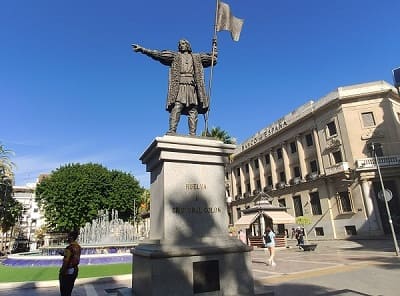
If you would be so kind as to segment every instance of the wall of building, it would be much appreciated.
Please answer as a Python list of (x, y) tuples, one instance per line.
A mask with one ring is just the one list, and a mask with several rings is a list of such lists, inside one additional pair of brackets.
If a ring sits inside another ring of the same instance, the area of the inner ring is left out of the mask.
[[(239, 146), (227, 169), (227, 182), (232, 201), (230, 204), (233, 222), (239, 218), (241, 210), (252, 205), (252, 201), (259, 191), (264, 191), (274, 198), (273, 204), (284, 200), (289, 214), (298, 216), (293, 197), (300, 196), (303, 215), (309, 217), (313, 222), (306, 227), (310, 238), (342, 238), (354, 235), (363, 236), (376, 236), (384, 233), (384, 219), (380, 203), (376, 196), (377, 189), (375, 183), (379, 180), (368, 144), (373, 141), (382, 143), (384, 153), (378, 162), (382, 165), (382, 173), (394, 191), (399, 192), (400, 176), (400, 154), (400, 129), (399, 125), (400, 99), (392, 85), (382, 81), (342, 87), (315, 102), (309, 102), (258, 132)], [(398, 195), (392, 205), (395, 217), (398, 213), (398, 230), (400, 230), (400, 211), (396, 212), (396, 203), (400, 200)], [(316, 191), (319, 197), (320, 211), (317, 202)], [(296, 225), (284, 225), (289, 229)], [(314, 202), (314, 212), (311, 200)]]

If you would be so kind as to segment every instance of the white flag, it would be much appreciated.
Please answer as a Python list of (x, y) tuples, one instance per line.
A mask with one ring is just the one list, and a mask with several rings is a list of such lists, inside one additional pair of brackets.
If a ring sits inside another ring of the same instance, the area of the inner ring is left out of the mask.
[(229, 5), (223, 2), (219, 2), (218, 6), (217, 25), (217, 31), (219, 31), (226, 30), (231, 32), (232, 39), (235, 41), (238, 41), (240, 36), (241, 31), (244, 20), (236, 17), (232, 15), (230, 9)]

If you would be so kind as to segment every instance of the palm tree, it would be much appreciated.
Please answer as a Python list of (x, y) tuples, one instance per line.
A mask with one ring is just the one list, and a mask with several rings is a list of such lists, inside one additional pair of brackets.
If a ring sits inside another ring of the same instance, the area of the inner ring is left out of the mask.
[(230, 136), (227, 131), (223, 130), (219, 127), (212, 127), (211, 132), (205, 131), (202, 132), (202, 136), (206, 136), (214, 138), (221, 141), (226, 144), (234, 144), (236, 143), (235, 139)]
[(15, 166), (15, 165), (10, 159), (10, 155), (14, 154), (13, 153), (12, 151), (5, 148), (3, 144), (0, 144), (0, 174), (2, 178), (6, 176), (11, 176), (12, 174), (12, 170)]
[(13, 174), (12, 170), (16, 165), (11, 161), (9, 156), (12, 154), (12, 151), (5, 148), (3, 144), (0, 144), (0, 209), (1, 213), (0, 218), (0, 230), (1, 234), (0, 247), (0, 252), (4, 247), (4, 240), (3, 242), (4, 233), (6, 233), (14, 226), (22, 212), (22, 204), (12, 198), (12, 182)]

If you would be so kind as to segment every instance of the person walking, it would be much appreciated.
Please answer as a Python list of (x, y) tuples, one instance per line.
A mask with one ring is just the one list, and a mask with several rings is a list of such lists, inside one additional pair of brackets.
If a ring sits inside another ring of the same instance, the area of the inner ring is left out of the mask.
[(78, 231), (74, 230), (74, 231), (69, 232), (67, 239), (69, 244), (64, 250), (62, 255), (64, 256), (62, 265), (59, 272), (59, 276), (60, 292), (61, 296), (70, 296), (72, 292), (74, 285), (76, 279), (78, 275), (78, 266), (80, 261), (81, 249), (80, 245), (76, 241), (78, 235)]
[(267, 226), (266, 229), (265, 233), (263, 237), (264, 243), (265, 248), (268, 249), (269, 255), (269, 259), (268, 259), (266, 264), (272, 266), (276, 266), (276, 264), (274, 260), (275, 254), (275, 234), (272, 230), (270, 226)]
[(304, 245), (304, 234), (303, 230), (299, 227), (297, 227), (296, 232), (297, 245), (301, 250), (301, 246)]

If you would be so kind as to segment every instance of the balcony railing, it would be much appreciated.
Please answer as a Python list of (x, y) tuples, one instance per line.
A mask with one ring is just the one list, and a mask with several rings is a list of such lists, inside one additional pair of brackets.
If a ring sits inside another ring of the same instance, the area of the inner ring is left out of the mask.
[[(380, 167), (389, 167), (400, 166), (400, 155), (394, 155), (390, 156), (386, 156), (378, 157), (378, 162)], [(357, 170), (361, 170), (376, 169), (376, 161), (374, 157), (369, 157), (371, 158), (358, 159), (356, 162), (356, 168)]]
[(328, 175), (332, 175), (334, 174), (346, 172), (349, 168), (349, 166), (348, 162), (342, 162), (337, 164), (336, 164), (330, 167), (325, 168), (325, 173), (328, 177)]

